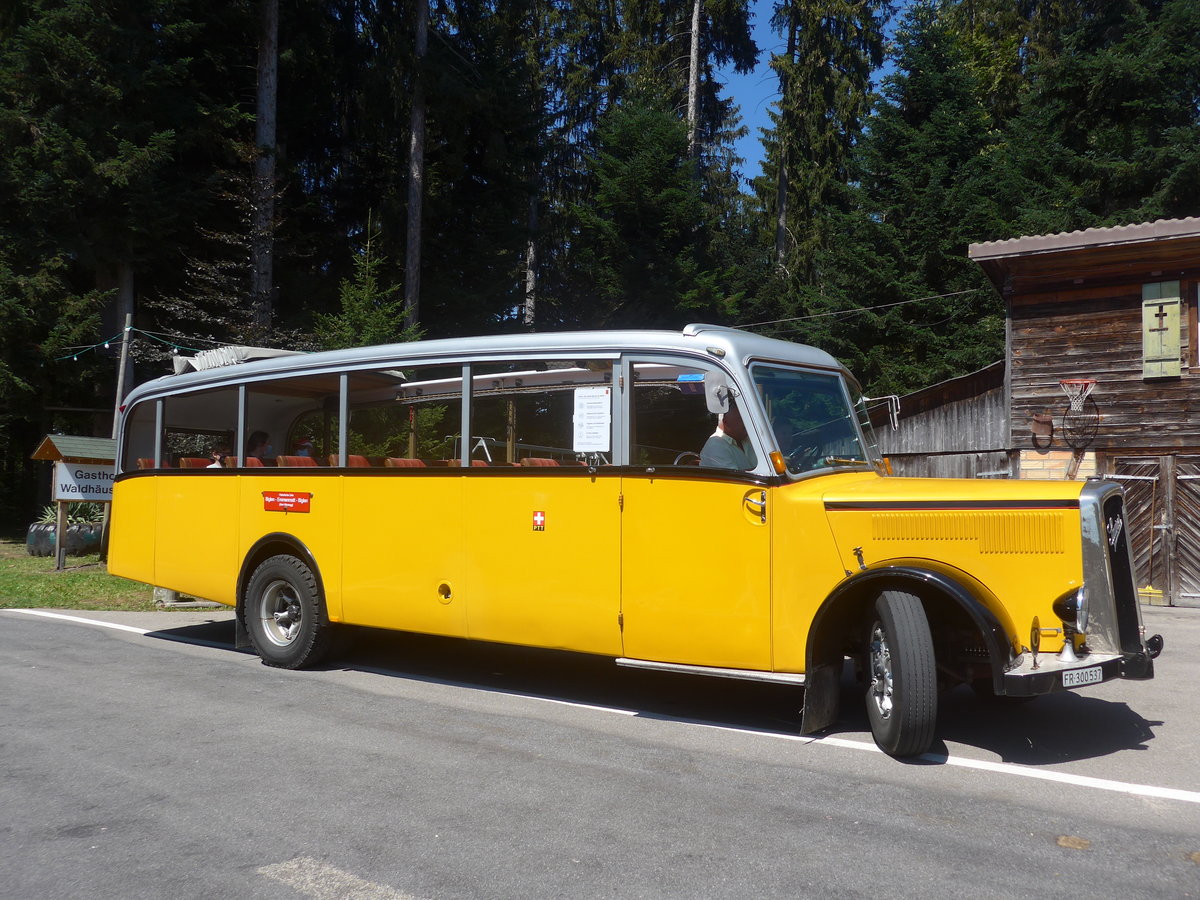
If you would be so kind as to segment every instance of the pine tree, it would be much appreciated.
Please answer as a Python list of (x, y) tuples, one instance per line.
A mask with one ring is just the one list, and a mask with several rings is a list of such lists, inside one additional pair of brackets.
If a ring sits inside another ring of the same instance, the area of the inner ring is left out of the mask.
[(606, 115), (598, 132), (599, 148), (594, 174), (598, 187), (590, 202), (574, 206), (573, 215), (577, 225), (573, 253), (576, 281), (587, 292), (562, 314), (581, 324), (611, 326), (682, 325), (688, 311), (707, 305), (715, 289), (705, 269), (702, 246), (699, 240), (704, 209), (689, 152), (686, 122), (655, 101), (630, 98)]
[(372, 231), (369, 224), (363, 248), (355, 255), (353, 276), (342, 280), (339, 291), (340, 310), (335, 314), (318, 316), (315, 327), (316, 342), (321, 349), (338, 349), (357, 346), (367, 346), (420, 339), (421, 331), (404, 322), (405, 302), (400, 285), (384, 285), (384, 273), (388, 260), (377, 252), (378, 233)]

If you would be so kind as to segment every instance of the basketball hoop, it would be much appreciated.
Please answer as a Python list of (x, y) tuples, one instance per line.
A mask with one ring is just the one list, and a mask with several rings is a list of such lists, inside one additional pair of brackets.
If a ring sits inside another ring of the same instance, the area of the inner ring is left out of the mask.
[(1060, 386), (1069, 399), (1070, 407), (1063, 415), (1062, 424), (1063, 439), (1075, 450), (1081, 452), (1090, 446), (1097, 433), (1100, 418), (1098, 408), (1094, 399), (1090, 396), (1097, 383), (1096, 379), (1065, 379), (1060, 381)]
[(1065, 379), (1060, 381), (1060, 386), (1069, 399), (1071, 410), (1076, 413), (1083, 410), (1085, 402), (1097, 383), (1095, 379)]

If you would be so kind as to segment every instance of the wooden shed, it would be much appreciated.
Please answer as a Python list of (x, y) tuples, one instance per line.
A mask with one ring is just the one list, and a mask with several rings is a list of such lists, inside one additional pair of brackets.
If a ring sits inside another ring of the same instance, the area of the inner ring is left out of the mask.
[[(981, 265), (1005, 301), (1007, 313), (1006, 394), (1010, 448), (1016, 477), (1083, 477), (1094, 472), (1125, 481), (1129, 502), (1128, 524), (1141, 581), (1177, 605), (1200, 606), (1200, 358), (1198, 352), (1197, 286), (1200, 281), (1200, 217), (1144, 223), (970, 245), (969, 256)], [(1088, 397), (1074, 409), (1068, 400), (1062, 382), (1092, 383)]]

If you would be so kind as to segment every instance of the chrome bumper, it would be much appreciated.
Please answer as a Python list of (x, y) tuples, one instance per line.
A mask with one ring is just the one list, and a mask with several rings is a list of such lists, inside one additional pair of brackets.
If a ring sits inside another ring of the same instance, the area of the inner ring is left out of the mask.
[(1004, 673), (1004, 694), (1008, 696), (1035, 696), (1062, 690), (1070, 690), (1119, 678), (1141, 680), (1153, 678), (1153, 655), (1151, 650), (1145, 649), (1134, 653), (1087, 653), (1070, 662), (1064, 662), (1054, 653), (1023, 653), (1015, 659), (1013, 665)]

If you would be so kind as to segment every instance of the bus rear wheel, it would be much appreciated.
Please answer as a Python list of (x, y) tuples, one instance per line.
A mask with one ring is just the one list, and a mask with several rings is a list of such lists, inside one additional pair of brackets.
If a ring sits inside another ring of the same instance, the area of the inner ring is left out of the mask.
[(330, 647), (334, 627), (329, 623), (315, 575), (305, 563), (291, 555), (277, 555), (264, 561), (254, 570), (247, 585), (244, 609), (245, 624), (255, 650), (266, 665), (294, 669), (316, 664), (324, 658)]
[(875, 742), (886, 753), (894, 757), (917, 755), (926, 751), (933, 741), (937, 712), (937, 680), (933, 643), (927, 618), (920, 600), (914, 595), (898, 591), (885, 591), (876, 600), (867, 639), (866, 655), (868, 684), (866, 695), (867, 712)]

